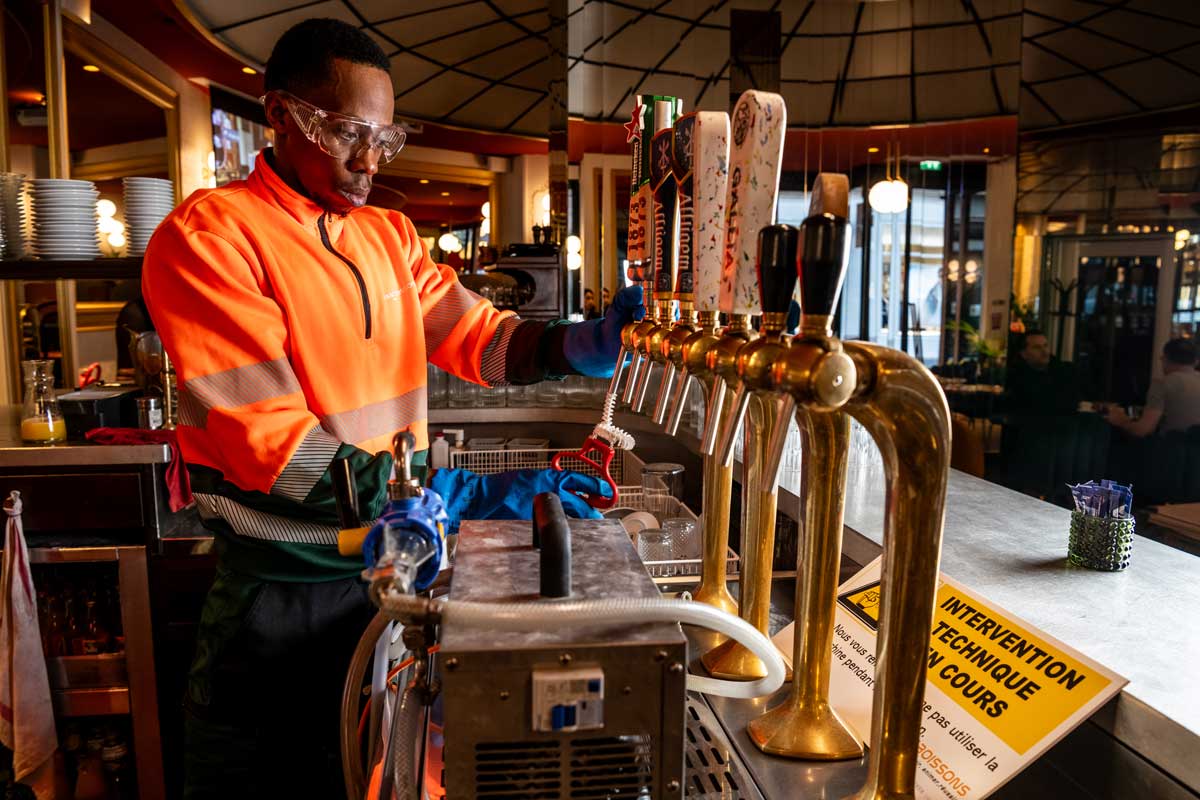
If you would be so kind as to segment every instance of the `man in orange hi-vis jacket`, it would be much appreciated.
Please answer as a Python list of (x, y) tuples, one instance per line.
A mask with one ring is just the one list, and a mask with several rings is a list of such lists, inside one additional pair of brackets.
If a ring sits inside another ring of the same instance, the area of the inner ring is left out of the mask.
[[(247, 180), (193, 194), (157, 229), (145, 256), (143, 288), (151, 316), (177, 369), (180, 395), (179, 439), (201, 515), (214, 533), (220, 562), (204, 609), (186, 699), (185, 797), (340, 797), (343, 793), (338, 747), (337, 711), (349, 655), (373, 612), (358, 576), (362, 560), (342, 558), (336, 550), (337, 521), (329, 468), (335, 458), (348, 458), (355, 473), (364, 520), (380, 514), (392, 465), (388, 449), (395, 432), (412, 431), (420, 451), (427, 446), (426, 364), (434, 364), (466, 380), (493, 386), (580, 374), (612, 374), (622, 325), (643, 315), (640, 288), (619, 292), (606, 318), (575, 324), (524, 321), (460, 286), (453, 269), (434, 263), (410, 220), (397, 212), (365, 206), (374, 175), (403, 146), (404, 132), (395, 122), (388, 58), (366, 33), (337, 20), (307, 20), (282, 35), (267, 63), (263, 103), (275, 139)], [(578, 514), (590, 511), (572, 491), (604, 492), (599, 482), (584, 476), (547, 472), (485, 477), (458, 474), (452, 484), (463, 490), (446, 499), (452, 518), (497, 516), (499, 494), (509, 513), (530, 503), (536, 491), (558, 491)]]

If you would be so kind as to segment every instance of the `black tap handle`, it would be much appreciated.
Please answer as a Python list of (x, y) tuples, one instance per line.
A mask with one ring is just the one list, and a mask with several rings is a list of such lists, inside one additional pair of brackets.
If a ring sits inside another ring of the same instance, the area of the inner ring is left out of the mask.
[(362, 523), (360, 515), (358, 495), (355, 476), (348, 458), (336, 458), (331, 465), (331, 473), (336, 507), (340, 528), (345, 529), (351, 529), (361, 527)]
[(787, 313), (797, 279), (795, 267), (800, 230), (791, 225), (777, 224), (763, 227), (759, 233), (757, 265), (761, 307), (764, 313), (772, 312)]
[(827, 213), (809, 216), (801, 225), (800, 253), (797, 268), (799, 276), (802, 312), (807, 316), (827, 316), (832, 314), (840, 292), (845, 270), (845, 249), (847, 225), (846, 219)]

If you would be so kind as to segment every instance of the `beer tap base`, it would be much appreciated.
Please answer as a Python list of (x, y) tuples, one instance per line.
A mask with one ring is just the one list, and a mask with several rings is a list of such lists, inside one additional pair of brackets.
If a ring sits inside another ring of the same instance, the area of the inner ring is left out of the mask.
[(707, 586), (702, 583), (692, 594), (693, 601), (704, 603), (734, 616), (738, 615), (738, 604), (736, 600), (724, 585)]
[[(702, 664), (713, 677), (730, 680), (754, 680), (766, 676), (766, 667), (760, 659), (744, 646), (732, 640), (727, 641), (704, 654), (701, 659)], [(788, 667), (786, 681), (792, 681), (792, 670)]]
[(790, 758), (824, 761), (837, 761), (861, 758), (864, 751), (860, 740), (827, 702), (814, 702), (790, 696), (785, 702), (749, 723), (747, 728), (749, 736), (756, 746), (767, 753)]

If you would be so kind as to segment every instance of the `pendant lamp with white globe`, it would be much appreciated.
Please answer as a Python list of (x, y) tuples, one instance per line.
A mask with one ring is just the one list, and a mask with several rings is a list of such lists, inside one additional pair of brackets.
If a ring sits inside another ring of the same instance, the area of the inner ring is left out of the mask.
[(891, 146), (889, 142), (885, 165), (885, 178), (875, 183), (869, 190), (868, 201), (872, 209), (878, 214), (889, 214), (900, 213), (906, 210), (908, 203), (909, 188), (907, 183), (899, 177), (898, 163), (899, 159), (899, 148), (897, 144), (894, 172), (891, 166)]

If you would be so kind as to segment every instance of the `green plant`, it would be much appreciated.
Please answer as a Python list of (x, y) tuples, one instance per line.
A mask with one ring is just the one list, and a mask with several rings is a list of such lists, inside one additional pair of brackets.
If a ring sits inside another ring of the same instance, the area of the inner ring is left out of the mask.
[(961, 333), (965, 338), (969, 352), (973, 353), (982, 363), (993, 363), (1002, 361), (1006, 353), (1006, 343), (1001, 339), (989, 339), (982, 336), (976, 328), (967, 322), (957, 321), (950, 321), (945, 324), (945, 330)]

